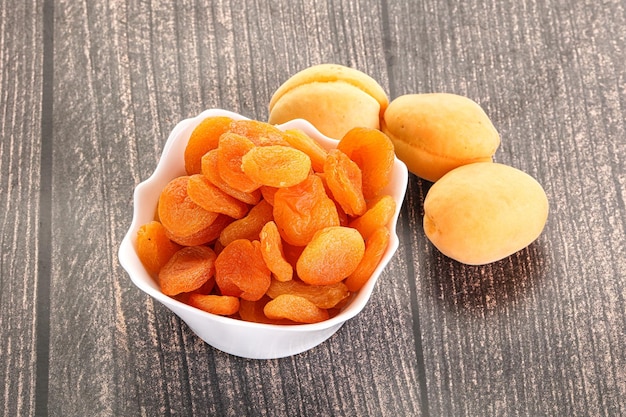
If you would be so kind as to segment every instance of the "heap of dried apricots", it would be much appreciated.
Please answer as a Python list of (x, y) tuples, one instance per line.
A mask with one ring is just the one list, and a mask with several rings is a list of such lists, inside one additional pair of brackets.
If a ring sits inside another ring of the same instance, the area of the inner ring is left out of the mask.
[(336, 149), (326, 150), (301, 130), (282, 131), (268, 123), (252, 120), (236, 120), (226, 117), (208, 117), (192, 131), (184, 154), (186, 174), (170, 181), (160, 194), (156, 218), (139, 229), (137, 236), (137, 251), (144, 266), (155, 278), (163, 293), (207, 312), (253, 322), (280, 324), (311, 323), (323, 321), (336, 314), (372, 275), (388, 245), (390, 236), (387, 226), (396, 209), (394, 199), (382, 192), (390, 180), (395, 156), (393, 144), (379, 129), (354, 128), (340, 139)]

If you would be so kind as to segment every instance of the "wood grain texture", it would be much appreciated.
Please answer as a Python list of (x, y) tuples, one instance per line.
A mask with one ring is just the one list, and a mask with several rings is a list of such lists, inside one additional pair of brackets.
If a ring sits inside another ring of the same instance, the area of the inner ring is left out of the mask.
[[(0, 226), (2, 255), (0, 271), (0, 415), (105, 416), (203, 415), (238, 416), (613, 416), (626, 414), (626, 91), (626, 13), (620, 0), (599, 3), (586, 0), (447, 2), (439, 0), (397, 1), (246, 0), (60, 1), (0, 4), (0, 173)], [(423, 200), (431, 184), (411, 176), (399, 223), (400, 249), (382, 276), (367, 308), (319, 347), (287, 359), (260, 361), (232, 357), (205, 344), (176, 316), (135, 288), (116, 260), (119, 244), (131, 221), (133, 188), (153, 172), (170, 130), (181, 120), (215, 106), (265, 121), (271, 94), (292, 74), (311, 65), (330, 61), (358, 68), (379, 81), (393, 99), (401, 94), (443, 91), (466, 95), (481, 104), (503, 136), (495, 159), (528, 172), (544, 185), (552, 208), (544, 234), (533, 244), (503, 261), (480, 267), (465, 266), (444, 257), (428, 242), (422, 230)], [(52, 148), (46, 154), (43, 109), (52, 110)], [(42, 33), (46, 19), (53, 21), (54, 49)], [(50, 107), (43, 102), (46, 81), (53, 81)], [(46, 73), (45, 52), (53, 54), (53, 74)], [(47, 192), (53, 205), (40, 212)], [(37, 266), (43, 255), (51, 271)], [(40, 190), (42, 174), (48, 188)], [(51, 179), (44, 176), (51, 162)]]
[(37, 239), (39, 228), (39, 188), (41, 124), (42, 60), (42, 9), (36, 2), (21, 2), (17, 4), (1, 1), (0, 6), (0, 174), (0, 358), (0, 415), (28, 415), (35, 406), (37, 310), (38, 257)]

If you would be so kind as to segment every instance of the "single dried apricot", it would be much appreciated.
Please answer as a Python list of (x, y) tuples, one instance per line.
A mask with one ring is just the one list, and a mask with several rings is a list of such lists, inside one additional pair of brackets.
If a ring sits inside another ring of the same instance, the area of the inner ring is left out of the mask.
[(311, 174), (303, 182), (291, 187), (281, 188), (275, 193), (273, 216), (281, 235), (287, 243), (297, 246), (305, 246), (317, 231), (326, 227), (339, 225), (339, 220), (335, 204), (326, 193), (321, 179), (316, 174)]
[(329, 188), (335, 201), (338, 202), (348, 216), (360, 216), (366, 211), (366, 204), (362, 190), (362, 184), (361, 171), (357, 164), (350, 159), (347, 155), (336, 149), (329, 151), (324, 166), (324, 174), (328, 188)]
[(395, 156), (394, 145), (386, 134), (377, 129), (361, 127), (357, 127), (350, 130), (342, 137), (336, 148), (343, 152), (358, 165), (362, 173), (362, 184), (363, 194), (366, 200), (371, 199), (379, 195), (384, 188), (390, 182)]
[(261, 184), (254, 181), (244, 173), (241, 166), (243, 156), (248, 152), (255, 147), (254, 143), (244, 136), (229, 132), (222, 135), (219, 141), (217, 156), (218, 171), (221, 178), (231, 187), (237, 190), (249, 193), (259, 188)]
[(190, 292), (199, 288), (209, 280), (215, 273), (215, 267), (216, 255), (212, 249), (206, 246), (193, 246), (183, 248), (176, 252), (170, 259), (161, 269), (158, 275), (158, 282), (163, 293), (167, 295), (176, 295), (185, 292)]
[(230, 132), (246, 137), (258, 146), (279, 145), (288, 145), (287, 141), (285, 140), (283, 132), (275, 126), (268, 123), (255, 120), (238, 120), (232, 122), (229, 128)]
[(271, 278), (271, 273), (265, 264), (261, 252), (259, 241), (252, 241), (245, 239), (238, 239), (225, 246), (215, 261), (215, 271), (216, 282), (221, 291), (222, 295), (227, 295), (238, 296), (244, 299), (253, 301), (258, 300), (265, 294), (270, 284)]
[(368, 210), (361, 216), (350, 222), (349, 226), (357, 229), (361, 234), (366, 241), (372, 233), (381, 226), (387, 225), (394, 215), (396, 208), (395, 200), (389, 195), (384, 195), (368, 203)]
[(264, 308), (264, 312), (267, 317), (271, 319), (288, 319), (300, 323), (315, 323), (327, 320), (329, 318), (328, 311), (320, 308), (310, 301), (303, 297), (289, 294), (282, 294), (267, 303)]
[(225, 193), (249, 205), (255, 205), (261, 200), (261, 193), (258, 189), (251, 192), (244, 192), (236, 189), (228, 185), (221, 177), (219, 173), (218, 162), (218, 151), (217, 149), (207, 152), (202, 158), (202, 174), (214, 185)]
[(210, 150), (217, 148), (219, 137), (229, 129), (232, 119), (228, 117), (217, 116), (215, 117), (209, 117), (203, 120), (192, 132), (184, 152), (185, 168), (188, 175), (197, 174), (201, 172), (201, 159), (203, 155)]
[(306, 246), (296, 264), (296, 271), (299, 278), (306, 283), (314, 285), (326, 285), (340, 282), (354, 271), (363, 258), (365, 247), (364, 240), (356, 229), (340, 226), (336, 226), (323, 229), (316, 233)]
[(182, 237), (173, 234), (167, 231), (167, 236), (173, 241), (184, 246), (196, 246), (210, 243), (217, 239), (224, 228), (234, 220), (230, 217), (219, 213), (215, 221), (205, 228), (195, 233), (188, 236)]
[(191, 200), (207, 211), (221, 213), (236, 219), (242, 218), (248, 211), (248, 205), (241, 201), (225, 193), (213, 184), (202, 174), (194, 174), (189, 177), (187, 192)]
[(158, 207), (158, 214), (160, 221), (163, 225), (170, 233), (170, 239), (177, 241), (174, 237), (179, 237), (182, 239), (195, 235), (207, 228), (217, 219), (218, 213), (210, 212), (199, 206), (189, 198), (187, 191), (188, 176), (181, 176), (170, 181), (162, 191), (159, 198)]
[(327, 151), (317, 142), (301, 130), (294, 129), (284, 131), (284, 139), (293, 147), (307, 154), (311, 160), (311, 163), (314, 171), (319, 172), (323, 171), (324, 162), (327, 156)]
[(350, 291), (355, 292), (359, 290), (369, 279), (378, 265), (389, 243), (390, 235), (388, 228), (383, 226), (375, 230), (365, 242), (365, 250), (363, 258), (353, 273), (346, 278), (345, 284)]
[(265, 263), (278, 281), (288, 281), (292, 279), (293, 273), (293, 266), (287, 262), (284, 255), (283, 250), (282, 240), (275, 222), (269, 220), (263, 227), (260, 233), (261, 252)]
[(273, 145), (253, 148), (242, 157), (241, 162), (241, 167), (243, 171), (252, 181), (266, 186), (279, 187), (287, 187), (295, 185), (306, 179), (311, 169), (311, 160), (305, 153), (289, 146)]
[(259, 235), (264, 225), (268, 222), (272, 220), (273, 212), (273, 208), (266, 200), (261, 200), (256, 206), (252, 207), (246, 216), (240, 219), (234, 221), (224, 228), (220, 234), (219, 239), (222, 245), (226, 246), (236, 239), (245, 239), (252, 240), (259, 239)]
[(327, 285), (310, 285), (296, 279), (284, 282), (273, 279), (267, 291), (267, 295), (273, 299), (283, 294), (288, 294), (297, 295), (306, 298), (317, 306), (326, 309), (334, 307), (350, 295), (348, 288), (343, 282)]
[(181, 246), (170, 240), (167, 236), (166, 230), (160, 222), (156, 221), (152, 221), (141, 226), (137, 233), (137, 253), (142, 263), (148, 272), (157, 275), (159, 271), (181, 247)]
[(213, 314), (226, 316), (236, 314), (240, 307), (240, 302), (239, 298), (231, 296), (217, 295), (190, 294), (188, 300), (188, 304), (202, 310)]

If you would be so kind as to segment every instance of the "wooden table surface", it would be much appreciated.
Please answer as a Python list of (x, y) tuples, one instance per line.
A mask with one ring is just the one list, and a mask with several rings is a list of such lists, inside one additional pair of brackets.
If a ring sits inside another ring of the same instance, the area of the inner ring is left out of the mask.
[[(0, 5), (0, 248), (0, 415), (103, 416), (617, 416), (626, 414), (626, 6), (622, 0), (352, 1), (195, 0), (143, 1), (1, 0)], [(249, 360), (225, 354), (200, 341), (176, 316), (136, 288), (118, 262), (117, 249), (131, 219), (133, 188), (153, 172), (168, 134), (177, 122), (214, 106), (266, 121), (270, 96), (284, 80), (303, 68), (326, 61), (354, 67), (377, 79), (392, 99), (407, 93), (448, 92), (469, 96), (483, 107), (501, 134), (502, 143), (494, 159), (528, 172), (544, 186), (552, 208), (543, 235), (529, 247), (500, 262), (480, 267), (465, 266), (440, 255), (427, 240), (422, 229), (423, 199), (431, 184), (411, 175), (398, 226), (401, 247), (379, 281), (367, 307), (322, 345), (296, 356), (274, 360)]]

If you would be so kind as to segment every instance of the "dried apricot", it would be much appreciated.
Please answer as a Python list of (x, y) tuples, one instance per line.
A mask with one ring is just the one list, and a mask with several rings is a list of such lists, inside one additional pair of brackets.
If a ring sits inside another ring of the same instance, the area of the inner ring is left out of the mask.
[(260, 233), (261, 252), (265, 263), (278, 281), (288, 281), (292, 279), (293, 273), (293, 268), (291, 264), (286, 261), (283, 250), (282, 240), (275, 222), (269, 220), (263, 227)]
[(215, 267), (216, 255), (212, 249), (206, 246), (192, 246), (183, 248), (176, 252), (170, 259), (161, 269), (158, 275), (158, 282), (163, 293), (167, 295), (176, 295), (185, 292), (190, 292), (199, 288), (215, 275)]
[(221, 291), (222, 295), (226, 295), (239, 296), (244, 299), (254, 301), (260, 299), (266, 292), (271, 280), (271, 273), (265, 264), (261, 252), (259, 241), (252, 241), (245, 239), (238, 239), (225, 246), (215, 261), (215, 272), (216, 282)]
[(236, 219), (242, 218), (248, 211), (248, 205), (241, 201), (225, 193), (213, 184), (202, 174), (194, 174), (189, 177), (187, 192), (191, 200), (206, 210), (212, 212), (221, 213)]
[(282, 294), (267, 303), (264, 308), (264, 312), (267, 317), (271, 319), (288, 319), (300, 323), (316, 323), (329, 319), (328, 311), (320, 308), (310, 301), (303, 297), (289, 294)]
[(355, 292), (359, 290), (369, 279), (378, 265), (388, 245), (390, 238), (390, 233), (387, 227), (378, 227), (365, 242), (365, 250), (363, 258), (353, 273), (346, 277), (345, 284), (350, 291)]
[(285, 319), (269, 319), (264, 313), (264, 306), (272, 299), (266, 295), (260, 299), (255, 301), (250, 301), (242, 299), (240, 301), (239, 315), (242, 320), (252, 322), (270, 324), (279, 324), (283, 325), (288, 324), (294, 324), (293, 321)]
[(217, 295), (190, 294), (188, 300), (188, 304), (202, 310), (213, 314), (226, 316), (236, 314), (240, 307), (240, 302), (239, 298), (231, 296)]
[(217, 239), (224, 228), (234, 220), (230, 217), (219, 213), (218, 216), (213, 223), (198, 232), (188, 236), (182, 237), (174, 235), (167, 231), (167, 236), (173, 241), (184, 246), (196, 246), (210, 243)]
[(358, 127), (350, 130), (342, 137), (336, 148), (343, 152), (353, 161), (358, 165), (362, 173), (362, 188), (363, 194), (366, 200), (372, 199), (380, 194), (384, 188), (390, 182), (395, 156), (394, 146), (389, 137), (384, 133), (377, 129)]
[(288, 145), (287, 141), (285, 140), (283, 132), (275, 126), (268, 123), (255, 120), (238, 120), (232, 122), (229, 128), (230, 132), (246, 137), (258, 146), (279, 145)]
[(160, 222), (156, 221), (152, 221), (141, 226), (137, 233), (137, 253), (142, 263), (148, 272), (157, 275), (159, 271), (181, 247), (176, 243), (171, 241), (167, 236), (166, 230)]
[(188, 175), (197, 174), (201, 173), (201, 159), (203, 155), (210, 150), (217, 148), (219, 137), (229, 129), (232, 119), (228, 117), (216, 116), (218, 117), (209, 117), (203, 120), (192, 132), (184, 152), (185, 168)]
[(296, 271), (299, 278), (306, 283), (314, 285), (326, 285), (340, 282), (354, 271), (363, 258), (365, 247), (364, 240), (356, 229), (340, 226), (336, 226), (323, 229), (316, 233), (306, 246), (296, 264)]
[(224, 228), (220, 234), (219, 239), (222, 245), (226, 246), (233, 241), (239, 239), (245, 239), (252, 240), (259, 239), (259, 235), (264, 225), (268, 222), (272, 220), (273, 212), (273, 208), (266, 200), (261, 200), (256, 206), (252, 207), (246, 216), (240, 219), (234, 221)]
[(244, 136), (228, 132), (222, 135), (219, 141), (217, 156), (217, 164), (220, 177), (231, 187), (237, 190), (249, 193), (259, 188), (261, 184), (254, 181), (244, 173), (241, 166), (243, 156), (248, 152), (255, 147), (254, 143)]
[(328, 188), (329, 188), (335, 201), (339, 203), (343, 210), (350, 216), (360, 216), (366, 211), (366, 204), (362, 190), (362, 184), (361, 171), (357, 164), (350, 159), (347, 155), (336, 149), (329, 151), (324, 166), (324, 174)]
[(353, 220), (349, 225), (350, 227), (355, 228), (360, 232), (363, 238), (367, 240), (372, 233), (381, 226), (387, 225), (394, 215), (396, 208), (395, 200), (389, 195), (384, 195), (368, 203), (368, 210), (361, 216)]
[(247, 204), (254, 205), (260, 201), (261, 197), (261, 193), (258, 189), (251, 192), (244, 192), (236, 189), (228, 185), (220, 176), (218, 166), (218, 151), (217, 149), (207, 152), (202, 158), (202, 174), (214, 185), (225, 193)]
[(160, 194), (158, 205), (158, 215), (160, 220), (163, 225), (170, 233), (170, 239), (177, 241), (174, 237), (179, 237), (183, 239), (200, 233), (212, 224), (218, 216), (218, 213), (210, 212), (205, 210), (192, 201), (189, 197), (187, 191), (188, 176), (182, 176), (176, 178), (169, 182)]
[(267, 201), (270, 205), (274, 206), (274, 197), (275, 193), (279, 190), (275, 187), (265, 186), (261, 186), (260, 189), (263, 199)]
[(327, 151), (313, 139), (302, 131), (300, 130), (295, 129), (291, 130), (284, 131), (284, 138), (291, 146), (307, 154), (311, 160), (312, 168), (317, 172), (323, 171), (324, 162), (327, 156)]
[(311, 169), (311, 160), (305, 153), (289, 146), (272, 145), (253, 148), (242, 157), (241, 162), (241, 167), (243, 171), (252, 181), (266, 186), (279, 187), (287, 187), (295, 185), (306, 179)]
[(267, 291), (268, 296), (275, 298), (283, 294), (288, 294), (297, 295), (306, 298), (317, 306), (326, 309), (335, 307), (339, 303), (350, 295), (348, 288), (343, 282), (327, 285), (310, 285), (298, 280), (294, 279), (290, 281), (283, 282), (273, 279)]
[(275, 194), (273, 216), (282, 237), (287, 243), (297, 246), (305, 246), (317, 231), (326, 227), (339, 225), (339, 220), (335, 204), (326, 193), (321, 179), (316, 174), (311, 174), (302, 182), (294, 186), (279, 189)]

